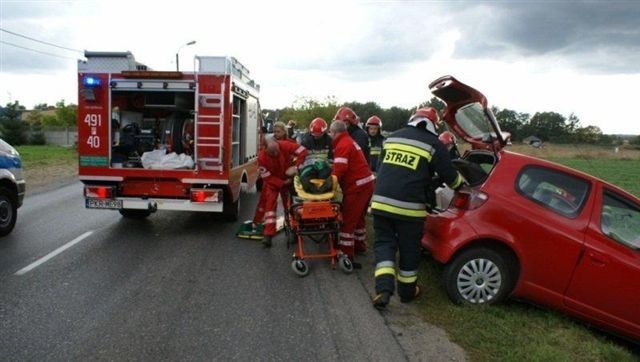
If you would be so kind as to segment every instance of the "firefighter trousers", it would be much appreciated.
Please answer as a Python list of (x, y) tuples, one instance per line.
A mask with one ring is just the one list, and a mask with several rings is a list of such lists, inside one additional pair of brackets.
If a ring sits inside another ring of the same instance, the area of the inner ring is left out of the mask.
[[(374, 214), (375, 243), (374, 247), (376, 267), (375, 274), (376, 293), (387, 292), (393, 294), (396, 280), (398, 294), (402, 300), (409, 300), (414, 298), (420, 257), (420, 244), (423, 233), (424, 223), (423, 219), (411, 221), (397, 219)], [(396, 255), (399, 251), (399, 266), (396, 274)]]
[(340, 230), (338, 243), (339, 249), (353, 260), (355, 252), (354, 246), (358, 245), (358, 250), (366, 249), (365, 239), (366, 237), (366, 221), (365, 219), (368, 206), (374, 190), (374, 183), (370, 182), (366, 184), (343, 193), (342, 210), (343, 223)]
[(289, 194), (287, 185), (280, 188), (278, 188), (272, 185), (264, 184), (262, 189), (257, 207), (254, 216), (253, 222), (257, 224), (264, 220), (264, 236), (272, 236), (276, 234), (277, 206), (278, 196), (280, 195), (284, 208), (287, 208), (289, 204)]

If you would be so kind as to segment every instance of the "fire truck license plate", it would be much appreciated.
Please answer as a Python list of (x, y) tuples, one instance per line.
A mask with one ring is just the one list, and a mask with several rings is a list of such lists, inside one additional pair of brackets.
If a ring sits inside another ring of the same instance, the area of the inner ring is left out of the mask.
[(86, 199), (86, 208), (109, 209), (122, 209), (123, 204), (123, 200), (110, 200), (90, 199)]

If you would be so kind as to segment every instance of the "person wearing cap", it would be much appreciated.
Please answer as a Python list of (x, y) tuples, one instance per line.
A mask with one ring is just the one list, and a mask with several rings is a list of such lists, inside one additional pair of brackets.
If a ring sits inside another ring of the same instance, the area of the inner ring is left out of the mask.
[(327, 133), (327, 123), (323, 118), (317, 117), (311, 121), (309, 128), (309, 132), (302, 137), (301, 145), (307, 149), (309, 153), (308, 158), (318, 158), (326, 160), (333, 160), (332, 143), (332, 139)]
[(341, 121), (333, 121), (330, 128), (333, 144), (334, 166), (333, 173), (337, 178), (343, 193), (342, 208), (343, 222), (339, 233), (338, 248), (349, 258), (356, 269), (362, 266), (354, 261), (354, 255), (356, 251), (365, 251), (366, 224), (365, 217), (374, 187), (374, 177), (371, 172), (364, 156), (356, 142), (349, 136), (345, 122)]
[[(455, 191), (463, 186), (464, 180), (452, 164), (447, 149), (438, 139), (436, 128), (438, 120), (437, 111), (433, 108), (419, 108), (411, 117), (407, 125), (389, 136), (383, 145), (371, 207), (374, 220), (375, 239), (374, 248), (376, 266), (375, 271), (375, 287), (376, 293), (372, 304), (378, 309), (384, 309), (396, 289), (402, 303), (413, 301), (420, 293), (420, 289), (417, 285), (418, 267), (420, 256), (420, 242), (422, 237), (425, 219), (432, 206), (426, 203), (432, 198), (433, 188), (429, 187), (435, 174)], [(396, 270), (396, 253), (400, 255)]]
[(370, 152), (368, 144), (368, 137), (366, 132), (361, 128), (360, 123), (360, 119), (352, 109), (348, 107), (340, 107), (333, 119), (335, 120), (343, 121), (348, 127), (348, 132), (351, 138), (356, 142), (360, 149), (363, 153), (368, 165), (369, 163), (369, 156)]
[(368, 134), (368, 143), (370, 151), (369, 156), (369, 164), (371, 169), (374, 174), (377, 170), (377, 166), (379, 161), (379, 156), (382, 150), (382, 146), (385, 139), (385, 137), (381, 135), (382, 121), (378, 116), (374, 115), (367, 120), (365, 127)]

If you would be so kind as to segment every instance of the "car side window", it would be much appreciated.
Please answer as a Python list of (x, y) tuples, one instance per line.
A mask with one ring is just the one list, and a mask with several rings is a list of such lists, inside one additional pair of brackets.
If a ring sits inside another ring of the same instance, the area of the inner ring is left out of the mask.
[(555, 212), (567, 217), (572, 218), (578, 215), (586, 200), (589, 193), (589, 182), (577, 177), (572, 176), (559, 171), (536, 166), (530, 166), (523, 169), (520, 173), (516, 181), (516, 187), (518, 192), (527, 198), (546, 207)]
[(603, 233), (609, 237), (634, 249), (640, 249), (640, 206), (626, 198), (605, 189), (603, 196), (603, 200), (601, 214), (601, 229)]

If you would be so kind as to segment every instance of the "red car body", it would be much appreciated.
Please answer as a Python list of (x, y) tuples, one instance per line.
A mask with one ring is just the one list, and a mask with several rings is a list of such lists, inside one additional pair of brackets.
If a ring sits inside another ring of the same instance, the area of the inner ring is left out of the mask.
[(487, 106), (486, 98), (478, 91), (449, 76), (434, 81), (430, 86), (433, 93), (448, 104), (443, 118), (458, 135), (471, 143), (474, 148), (455, 163), (472, 185), (471, 192), (456, 194), (447, 209), (427, 217), (422, 244), (438, 262), (445, 264), (445, 283), (450, 299), (475, 304), (493, 303), (509, 296), (521, 298), (556, 309), (633, 340), (640, 340), (640, 199), (600, 179), (561, 165), (504, 150), (509, 135), (502, 132)]

